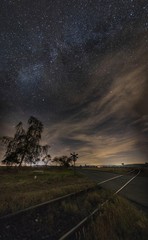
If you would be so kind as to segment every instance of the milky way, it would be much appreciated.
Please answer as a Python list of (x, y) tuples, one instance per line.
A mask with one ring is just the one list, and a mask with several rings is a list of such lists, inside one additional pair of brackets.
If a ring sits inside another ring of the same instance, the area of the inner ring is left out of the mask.
[[(118, 1), (106, 0), (33, 0), (2, 0), (0, 12), (0, 107), (1, 113), (0, 117), (1, 135), (14, 135), (14, 127), (20, 120), (26, 123), (28, 118), (32, 115), (40, 119), (45, 127), (42, 142), (51, 145), (51, 155), (68, 154), (72, 151), (77, 151), (79, 155), (79, 163), (100, 164), (107, 164), (137, 162), (147, 162), (148, 130), (148, 81), (147, 77), (148, 47), (148, 6), (147, 1), (131, 0)], [(3, 147), (0, 154), (2, 159)]]

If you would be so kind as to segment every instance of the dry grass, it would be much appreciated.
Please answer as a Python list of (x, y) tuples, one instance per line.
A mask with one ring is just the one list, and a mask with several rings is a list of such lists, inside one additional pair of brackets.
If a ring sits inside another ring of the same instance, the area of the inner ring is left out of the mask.
[(144, 213), (135, 208), (133, 205), (126, 200), (120, 197), (116, 197), (111, 201), (103, 207), (103, 213), (94, 220), (91, 224), (91, 228), (87, 229), (85, 239), (88, 240), (141, 240), (147, 240), (148, 238), (148, 219), (144, 214)]
[(2, 215), (22, 209), (32, 205), (46, 201), (72, 192), (78, 191), (89, 186), (93, 185), (93, 183), (83, 176), (79, 174), (74, 175), (72, 170), (58, 169), (48, 169), (50, 170), (44, 169), (44, 172), (39, 171), (35, 171), (31, 168), (25, 169), (25, 168), (17, 172), (15, 169), (8, 171), (5, 169), (0, 169), (0, 192), (2, 193), (0, 196), (0, 214)]
[(91, 211), (95, 209), (107, 196), (105, 193), (107, 191), (102, 190), (104, 189), (98, 188), (96, 189), (95, 189), (90, 192), (86, 193), (83, 195), (73, 199), (70, 200), (72, 201), (63, 201), (62, 204), (61, 208), (61, 212), (65, 214), (75, 215), (79, 218), (87, 216), (90, 212)]
[(79, 213), (79, 208), (77, 204), (78, 203), (66, 202), (68, 203), (64, 202), (63, 201), (61, 208), (62, 206), (62, 211), (66, 214), (70, 214), (74, 216), (74, 215), (78, 215)]

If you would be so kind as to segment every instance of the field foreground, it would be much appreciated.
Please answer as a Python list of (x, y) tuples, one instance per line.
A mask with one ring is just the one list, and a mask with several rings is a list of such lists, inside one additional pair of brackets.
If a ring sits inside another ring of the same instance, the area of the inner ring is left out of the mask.
[[(148, 218), (146, 214), (135, 207), (127, 200), (118, 196), (112, 196), (112, 192), (104, 189), (100, 186), (96, 187), (95, 183), (79, 173), (74, 174), (73, 170), (57, 169), (40, 169), (24, 168), (18, 171), (15, 169), (8, 170), (3, 167), (0, 171), (0, 189), (2, 193), (0, 197), (0, 206), (1, 216), (8, 214), (32, 205), (46, 201), (50, 199), (83, 189), (94, 186), (93, 190), (89, 191), (86, 191), (82, 194), (49, 206), (44, 206), (39, 209), (34, 209), (21, 215), (15, 216), (9, 219), (4, 219), (0, 220), (0, 239), (7, 240), (11, 239), (15, 240), (31, 239), (35, 240), (42, 239), (54, 240), (59, 239), (62, 235), (91, 213), (94, 209), (98, 208), (100, 209), (97, 215), (89, 219), (89, 221), (76, 232), (71, 235), (68, 239), (103, 240), (148, 240)], [(110, 200), (102, 206), (102, 204), (106, 199)]]
[(95, 184), (87, 178), (78, 173), (74, 174), (73, 170), (61, 169), (48, 169), (46, 168), (42, 169), (36, 168), (38, 169), (30, 168), (22, 168), (19, 170), (15, 169), (15, 168), (7, 170), (6, 168), (0, 168), (0, 192), (2, 193), (0, 196), (0, 215), (3, 215), (17, 211), (33, 205), (53, 199), (57, 197), (89, 187)]

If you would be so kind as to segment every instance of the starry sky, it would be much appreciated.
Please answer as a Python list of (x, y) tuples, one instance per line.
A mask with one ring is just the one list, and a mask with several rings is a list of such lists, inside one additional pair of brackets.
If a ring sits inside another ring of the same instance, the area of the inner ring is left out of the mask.
[[(148, 153), (148, 73), (148, 2), (143, 0), (30, 0), (1, 0), (0, 15), (0, 136), (8, 135), (13, 137), (14, 127), (20, 120), (25, 123), (32, 114), (44, 123), (44, 132), (41, 143), (51, 145), (50, 156), (69, 154), (72, 150), (79, 153), (78, 164), (113, 164), (147, 162)], [(2, 146), (0, 150), (1, 160), (3, 157), (4, 150)]]

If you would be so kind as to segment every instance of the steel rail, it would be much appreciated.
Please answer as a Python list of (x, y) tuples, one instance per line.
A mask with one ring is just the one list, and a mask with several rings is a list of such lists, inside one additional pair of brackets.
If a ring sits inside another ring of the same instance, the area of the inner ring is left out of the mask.
[(96, 186), (91, 187), (81, 190), (77, 192), (73, 192), (60, 197), (55, 198), (45, 202), (31, 206), (27, 208), (20, 210), (16, 212), (5, 215), (0, 217), (0, 220), (13, 217), (14, 216), (15, 216), (28, 211), (31, 210), (36, 209), (36, 208), (51, 204), (57, 202), (68, 198), (84, 192), (92, 189), (98, 185), (102, 185), (102, 184), (107, 182), (121, 177), (125, 175), (119, 175), (114, 177), (113, 177), (106, 180), (100, 182), (96, 184)]
[[(55, 198), (45, 202), (41, 203), (28, 207), (24, 209), (22, 209), (13, 213), (8, 214), (0, 217), (0, 220), (13, 217), (14, 216), (15, 216), (33, 209), (47, 205), (49, 205), (56, 202), (66, 199), (73, 196), (84, 192), (88, 190), (91, 190), (92, 189), (98, 185), (100, 185), (109, 181), (113, 180), (117, 178), (119, 178), (125, 175), (125, 174), (123, 175), (119, 175), (108, 179), (100, 182), (96, 184), (96, 186), (87, 188), (79, 191), (77, 192), (73, 192), (60, 197)], [(131, 173), (136, 170), (132, 170), (132, 171), (125, 173), (127, 174)]]
[[(61, 237), (60, 236), (59, 240), (63, 240), (70, 236), (72, 234), (76, 231), (84, 224), (93, 216), (100, 211), (100, 208), (105, 205), (109, 200), (109, 199), (105, 200), (99, 207), (99, 208), (97, 208), (91, 213), (81, 221), (75, 226), (66, 233)], [(113, 194), (113, 196), (116, 195), (132, 181), (140, 174), (141, 170), (139, 170), (137, 174), (129, 180), (121, 187)]]

